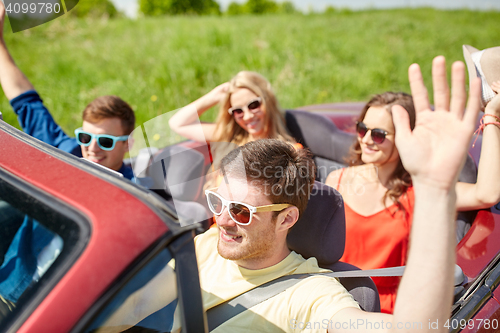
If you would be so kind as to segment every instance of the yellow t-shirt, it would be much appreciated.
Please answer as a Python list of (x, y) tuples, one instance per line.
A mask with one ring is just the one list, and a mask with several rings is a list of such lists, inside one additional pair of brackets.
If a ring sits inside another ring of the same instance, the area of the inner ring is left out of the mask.
[[(352, 297), (336, 279), (325, 276), (313, 276), (299, 282), (285, 291), (233, 317), (217, 328), (212, 332), (303, 332), (298, 328), (311, 327), (305, 332), (325, 332), (330, 320), (339, 310), (349, 307), (359, 307)], [(241, 294), (257, 286), (284, 275), (323, 272), (329, 271), (318, 267), (316, 258), (305, 259), (294, 251), (282, 261), (274, 266), (258, 270), (251, 270), (239, 267), (233, 261), (222, 258), (217, 252), (218, 228), (213, 228), (195, 238), (195, 244), (198, 263), (204, 308), (207, 310), (225, 301)]]

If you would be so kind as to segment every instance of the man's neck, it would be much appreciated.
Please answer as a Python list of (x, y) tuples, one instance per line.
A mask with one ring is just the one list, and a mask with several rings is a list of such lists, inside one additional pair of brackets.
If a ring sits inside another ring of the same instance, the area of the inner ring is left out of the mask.
[(270, 257), (264, 254), (261, 258), (257, 257), (239, 260), (236, 260), (235, 263), (239, 266), (243, 268), (251, 270), (255, 270), (264, 269), (276, 265), (285, 259), (291, 252), (286, 245), (280, 250), (275, 250), (276, 254)]

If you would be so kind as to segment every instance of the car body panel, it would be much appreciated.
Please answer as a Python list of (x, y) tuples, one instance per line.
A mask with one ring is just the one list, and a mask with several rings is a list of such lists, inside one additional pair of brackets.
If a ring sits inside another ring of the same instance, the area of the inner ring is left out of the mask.
[[(483, 306), (475, 315), (475, 316), (468, 321), (463, 321), (462, 323), (468, 322), (466, 323), (470, 324), (464, 329), (460, 331), (463, 333), (483, 333), (497, 331), (500, 329), (500, 304), (495, 301), (490, 301)], [(489, 328), (485, 328), (485, 320), (489, 320), (490, 326)], [(450, 323), (453, 325), (461, 324), (457, 321)], [(495, 325), (498, 330), (492, 329), (491, 324)]]
[(466, 236), (460, 242), (457, 246), (457, 264), (459, 265), (470, 280), (475, 280), (478, 276), (500, 252), (500, 222), (500, 211), (494, 207), (490, 208), (492, 209), (479, 211), (474, 222)]
[[(163, 234), (169, 230), (166, 224), (143, 202), (128, 192), (100, 178), (52, 156), (4, 131), (0, 131), (0, 167), (26, 182), (31, 184), (77, 210), (87, 217), (92, 226), (90, 238), (84, 251), (65, 275), (21, 327), (18, 332), (60, 332), (69, 331), (85, 312), (111, 284), (118, 275), (129, 266), (131, 262)], [(137, 223), (141, 224), (139, 233)], [(117, 255), (110, 256), (109, 252)], [(29, 156), (29, 163), (25, 157)]]

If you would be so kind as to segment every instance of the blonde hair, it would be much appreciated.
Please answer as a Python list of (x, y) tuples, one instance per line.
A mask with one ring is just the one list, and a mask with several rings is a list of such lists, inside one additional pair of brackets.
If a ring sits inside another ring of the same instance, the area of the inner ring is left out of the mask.
[(215, 137), (214, 141), (231, 142), (238, 145), (242, 145), (249, 141), (249, 134), (237, 124), (232, 115), (228, 114), (228, 110), (231, 106), (230, 101), (231, 94), (240, 88), (245, 88), (250, 90), (263, 100), (262, 106), (265, 110), (264, 127), (264, 132), (268, 138), (278, 139), (286, 141), (294, 142), (293, 138), (289, 135), (286, 129), (285, 122), (284, 111), (280, 109), (278, 102), (269, 82), (261, 75), (255, 72), (249, 71), (241, 71), (229, 82), (230, 86), (227, 96), (221, 103), (219, 113), (216, 122)]
[[(248, 89), (262, 99), (262, 107), (265, 111), (264, 124), (264, 132), (267, 138), (280, 140), (295, 143), (295, 140), (288, 134), (285, 123), (284, 111), (280, 109), (277, 99), (268, 80), (258, 73), (250, 71), (241, 71), (229, 81), (229, 90), (227, 96), (221, 101), (219, 113), (217, 118), (214, 139), (215, 143), (211, 143), (212, 163), (212, 171), (219, 169), (221, 159), (238, 146), (241, 146), (249, 142), (249, 133), (239, 126), (234, 119), (234, 117), (227, 112), (231, 105), (230, 100), (231, 94), (240, 88), (244, 88)], [(218, 174), (214, 172), (206, 176), (207, 178), (204, 189), (214, 187), (219, 185)]]

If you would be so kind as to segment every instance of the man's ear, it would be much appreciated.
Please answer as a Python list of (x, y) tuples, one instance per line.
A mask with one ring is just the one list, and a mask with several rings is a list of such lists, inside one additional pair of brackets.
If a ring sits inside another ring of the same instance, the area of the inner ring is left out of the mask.
[(134, 144), (134, 139), (132, 135), (130, 135), (127, 141), (125, 141), (127, 148), (127, 149), (129, 152), (132, 148)]
[(293, 206), (287, 208), (280, 212), (277, 218), (277, 227), (278, 231), (281, 230), (288, 231), (297, 221), (299, 217), (299, 212), (297, 207)]

